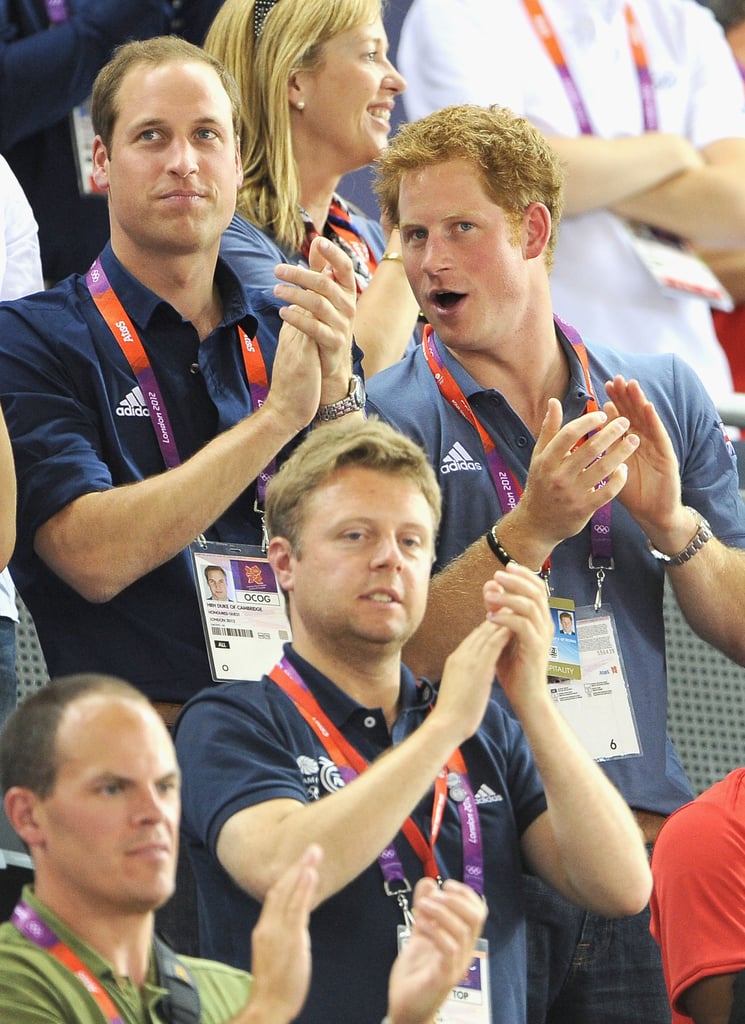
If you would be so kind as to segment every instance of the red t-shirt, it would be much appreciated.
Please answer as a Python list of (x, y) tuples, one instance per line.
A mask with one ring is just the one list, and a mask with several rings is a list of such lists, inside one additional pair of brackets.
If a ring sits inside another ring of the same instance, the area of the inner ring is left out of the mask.
[(745, 304), (737, 307), (729, 313), (718, 310), (713, 311), (713, 318), (717, 337), (727, 356), (731, 370), (735, 392), (745, 392)]
[(745, 772), (744, 768), (735, 770), (692, 802), (679, 809), (665, 823), (655, 843), (652, 859), (654, 886), (651, 902), (651, 932), (661, 947), (665, 978), (673, 1010), (673, 1024), (690, 1024), (692, 1018), (680, 1012), (676, 1004), (682, 994), (695, 983), (711, 975), (733, 973), (745, 969)]

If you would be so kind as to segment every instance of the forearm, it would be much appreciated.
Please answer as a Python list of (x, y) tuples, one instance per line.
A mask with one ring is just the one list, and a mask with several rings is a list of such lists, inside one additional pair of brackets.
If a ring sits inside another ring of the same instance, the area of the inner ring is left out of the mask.
[[(403, 649), (403, 661), (417, 674), (432, 680), (440, 679), (445, 660), (457, 643), (483, 620), (484, 611), (482, 584), (502, 566), (482, 535), (467, 550), (431, 579), (426, 611), (420, 627)], [(536, 571), (541, 568), (551, 550), (550, 543), (539, 536), (528, 515), (519, 507), (498, 520), (497, 531), (500, 542), (514, 560)]]
[(217, 856), (239, 886), (261, 901), (270, 888), (309, 843), (316, 843), (325, 853), (319, 870), (320, 882), (314, 905), (318, 905), (358, 876), (396, 836), (407, 817), (429, 789), (447, 759), (463, 738), (451, 721), (445, 721), (433, 712), (421, 726), (402, 743), (390, 749), (357, 778), (337, 792), (306, 805), (290, 800), (271, 801), (235, 815), (223, 828), (218, 839)]
[(402, 357), (415, 326), (418, 313), (418, 305), (409, 286), (401, 260), (382, 260), (377, 268), (369, 285), (359, 297), (355, 318), (355, 338), (365, 354), (363, 362), (366, 379), (391, 365)]
[(677, 600), (689, 625), (700, 636), (738, 663), (745, 666), (745, 609), (741, 598), (745, 582), (745, 551), (724, 546), (714, 537), (684, 565), (670, 568), (667, 573)]
[(6, 566), (12, 554), (15, 543), (16, 521), (16, 480), (11, 447), (4, 419), (0, 411), (0, 570)]
[(607, 916), (631, 914), (641, 910), (649, 898), (651, 878), (641, 834), (632, 813), (623, 799), (598, 766), (591, 759), (546, 693), (543, 704), (529, 713), (518, 711), (544, 785), (555, 852), (550, 864), (548, 880), (568, 898), (582, 906)]
[(683, 172), (653, 187), (629, 197), (612, 206), (619, 215), (642, 221), (678, 235), (696, 245), (726, 248), (737, 248), (745, 245), (745, 150), (741, 140), (724, 140), (706, 148), (707, 162), (700, 167)]
[(582, 136), (575, 138), (553, 136), (548, 139), (566, 168), (565, 203), (564, 216), (578, 215), (595, 209), (612, 207), (665, 182), (670, 178), (694, 167), (703, 166), (703, 158), (683, 137), (661, 133), (651, 132), (639, 136), (605, 139), (593, 136)]
[(231, 429), (223, 433), (180, 466), (140, 482), (80, 496), (36, 531), (35, 552), (62, 578), (91, 602), (106, 602), (136, 580), (166, 562), (212, 525), (269, 463), (278, 450), (298, 431), (287, 418), (275, 414), (268, 404)]

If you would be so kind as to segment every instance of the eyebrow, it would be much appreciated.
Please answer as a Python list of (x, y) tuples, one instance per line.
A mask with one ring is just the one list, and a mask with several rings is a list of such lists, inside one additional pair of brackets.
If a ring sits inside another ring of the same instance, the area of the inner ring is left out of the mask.
[[(170, 123), (168, 119), (163, 118), (152, 117), (133, 122), (130, 126), (131, 132), (141, 131), (150, 128), (168, 127)], [(223, 126), (227, 123), (215, 115), (211, 114), (192, 118), (191, 123), (191, 127), (211, 126)]]

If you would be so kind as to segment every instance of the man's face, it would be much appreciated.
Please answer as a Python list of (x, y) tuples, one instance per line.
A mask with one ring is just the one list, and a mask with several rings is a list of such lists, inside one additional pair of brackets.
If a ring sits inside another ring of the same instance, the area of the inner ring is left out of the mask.
[(110, 914), (145, 913), (163, 904), (173, 893), (178, 842), (180, 776), (171, 739), (156, 713), (143, 703), (94, 693), (72, 702), (63, 713), (57, 736), (59, 767), (53, 792), (46, 798), (34, 797), (34, 818), (37, 825), (31, 850), (35, 862), (37, 895), (52, 906), (78, 906), (81, 910)]
[(523, 313), (528, 296), (527, 262), (519, 238), (506, 214), (486, 193), (480, 175), (472, 164), (465, 159), (449, 161), (403, 174), (399, 192), (399, 209), (403, 257), (407, 275), (421, 308), (443, 342), (457, 352), (490, 352), (499, 338), (507, 335)]
[(308, 499), (301, 531), (301, 557), (291, 554), (278, 580), (289, 595), (294, 638), (310, 637), (314, 645), (331, 645), (337, 652), (345, 649), (354, 657), (361, 651), (379, 649), (398, 651), (420, 623), (426, 604), (434, 543), (433, 518), (429, 504), (417, 486), (405, 478), (363, 468), (344, 467)]
[(207, 582), (213, 599), (220, 601), (228, 601), (227, 584), (225, 574), (219, 570), (209, 570), (206, 574)]
[(203, 63), (171, 63), (153, 67), (141, 64), (134, 66), (123, 78), (117, 98), (117, 115), (109, 153), (98, 136), (93, 147), (95, 183), (108, 191), (112, 241), (118, 256), (125, 261), (202, 252), (217, 253), (220, 237), (234, 213), (237, 187), (241, 180), (240, 159), (233, 129), (231, 104), (214, 69)]

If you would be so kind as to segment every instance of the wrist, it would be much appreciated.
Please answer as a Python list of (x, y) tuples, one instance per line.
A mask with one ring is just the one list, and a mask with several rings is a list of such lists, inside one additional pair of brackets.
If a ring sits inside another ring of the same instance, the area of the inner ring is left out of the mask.
[(363, 379), (354, 373), (351, 377), (347, 376), (343, 389), (332, 386), (330, 393), (335, 396), (331, 399), (327, 398), (329, 389), (322, 388), (320, 404), (315, 417), (315, 421), (328, 421), (340, 418), (350, 413), (364, 410), (366, 402), (366, 393)]
[(518, 545), (517, 550), (519, 554), (515, 553), (513, 546), (514, 539), (508, 531), (504, 529), (504, 520), (500, 520), (500, 522), (487, 531), (484, 538), (492, 554), (501, 565), (506, 567), (510, 562), (514, 561), (525, 566), (537, 574), (542, 576), (546, 575), (546, 564), (551, 553), (549, 552), (542, 561), (530, 554), (526, 557), (522, 557), (526, 549), (524, 545)]
[(673, 531), (669, 531), (659, 545), (648, 536), (647, 542), (650, 553), (667, 567), (678, 567), (684, 564), (694, 557), (713, 536), (710, 524), (697, 510), (687, 506), (683, 508), (687, 515), (687, 525), (681, 525)]

